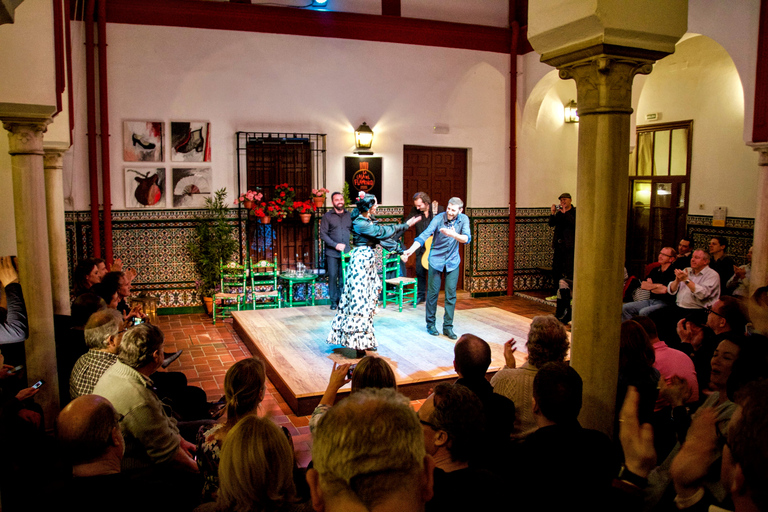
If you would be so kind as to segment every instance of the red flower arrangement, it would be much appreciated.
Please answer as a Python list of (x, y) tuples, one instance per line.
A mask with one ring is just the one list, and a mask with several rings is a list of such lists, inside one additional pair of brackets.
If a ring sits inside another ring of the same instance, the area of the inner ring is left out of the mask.
[(316, 207), (314, 203), (308, 200), (309, 201), (300, 201), (294, 202), (293, 206), (297, 213), (302, 214), (310, 214), (316, 211)]

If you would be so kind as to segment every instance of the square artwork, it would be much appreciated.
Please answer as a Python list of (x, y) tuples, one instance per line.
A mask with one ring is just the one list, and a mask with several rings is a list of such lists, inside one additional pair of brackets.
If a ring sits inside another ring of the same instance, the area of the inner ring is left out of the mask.
[(163, 161), (163, 148), (164, 126), (164, 122), (138, 121), (124, 121), (123, 136), (123, 161), (128, 162), (159, 162)]
[(166, 208), (166, 195), (165, 168), (135, 168), (127, 167), (124, 169), (125, 191), (125, 200), (126, 208), (138, 209), (151, 208)]
[(210, 166), (203, 168), (173, 168), (172, 173), (173, 207), (184, 208), (205, 208), (205, 199), (211, 197), (212, 189), (212, 174)]
[(209, 140), (210, 132), (210, 123), (206, 122), (179, 122), (171, 121), (171, 161), (180, 162), (211, 162), (211, 156)]

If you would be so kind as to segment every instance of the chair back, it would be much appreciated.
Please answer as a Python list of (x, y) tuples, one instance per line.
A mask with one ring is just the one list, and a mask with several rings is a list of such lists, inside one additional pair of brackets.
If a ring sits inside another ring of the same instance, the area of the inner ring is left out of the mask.
[(250, 298), (249, 303), (253, 309), (268, 307), (281, 307), (278, 284), (278, 279), (277, 260), (276, 257), (271, 261), (265, 259), (254, 262), (249, 258), (250, 269), (249, 273), (250, 281)]
[(345, 282), (346, 280), (347, 268), (351, 262), (351, 258), (352, 254), (357, 248), (353, 248), (350, 252), (341, 252), (341, 267), (342, 277)]

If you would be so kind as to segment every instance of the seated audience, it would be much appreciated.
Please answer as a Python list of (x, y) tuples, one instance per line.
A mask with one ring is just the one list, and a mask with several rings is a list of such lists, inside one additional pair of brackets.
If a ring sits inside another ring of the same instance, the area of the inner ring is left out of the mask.
[(678, 245), (677, 252), (677, 257), (674, 266), (677, 269), (683, 269), (687, 268), (691, 266), (693, 240), (688, 238), (683, 237), (680, 241)]
[(391, 389), (365, 389), (352, 394), (324, 414), (316, 428), (312, 447), (313, 467), (306, 472), (315, 511), (329, 512), (364, 510), (370, 511), (390, 509), (406, 512), (423, 510), (426, 502), (432, 498), (434, 460), (426, 455), (424, 437), (418, 416), (410, 407), (408, 399)]
[(710, 365), (711, 359), (718, 342), (714, 333), (707, 325), (709, 314), (705, 311), (694, 311), (678, 322), (677, 333), (681, 341), (679, 349), (692, 359), (696, 373), (700, 399), (702, 391), (707, 389), (709, 383)]
[(107, 285), (110, 289), (114, 287), (117, 291), (119, 300), (115, 308), (123, 314), (124, 320), (132, 320), (137, 317), (142, 320), (147, 320), (147, 315), (142, 310), (141, 304), (138, 304), (132, 308), (127, 304), (126, 300), (131, 294), (131, 282), (126, 274), (121, 271), (111, 271), (106, 274), (102, 280), (102, 284)]
[(514, 352), (514, 339), (506, 343), (510, 346), (505, 347), (505, 367), (494, 375), (491, 381), (494, 392), (510, 399), (515, 404), (515, 421), (512, 439), (521, 440), (536, 429), (536, 423), (532, 412), (533, 380), (538, 369), (548, 362), (564, 361), (567, 355), (570, 344), (565, 328), (553, 315), (533, 317), (527, 341), (528, 361), (517, 369), (514, 357), (507, 357), (507, 353)]
[(621, 323), (620, 340), (619, 369), (616, 412), (620, 411), (623, 400), (628, 386), (633, 386), (639, 390), (641, 396), (639, 413), (642, 422), (650, 422), (653, 414), (658, 396), (658, 384), (660, 377), (660, 371), (654, 368), (655, 354), (651, 342), (646, 332), (640, 324), (633, 320), (628, 320)]
[[(507, 461), (514, 469), (512, 480), (522, 491), (513, 505), (516, 510), (562, 511), (572, 509), (574, 496), (589, 496), (589, 510), (605, 510), (612, 481), (619, 467), (614, 462), (611, 440), (600, 431), (582, 428), (577, 419), (582, 405), (583, 382), (578, 373), (565, 362), (550, 362), (541, 367), (534, 378), (533, 393), (533, 409), (538, 428), (523, 441), (513, 459)], [(553, 489), (553, 470), (562, 476)]]
[(483, 446), (485, 421), (481, 403), (475, 394), (460, 384), (452, 385), (441, 383), (436, 386), (433, 394), (428, 397), (418, 411), (419, 419), (423, 429), (426, 452), (435, 460), (434, 481), (434, 497), (427, 504), (426, 511), (459, 510), (492, 510), (502, 505), (500, 481), (489, 471), (476, 467), (473, 463), (479, 459), (479, 451)]
[(197, 435), (197, 463), (204, 478), (203, 497), (203, 502), (215, 500), (219, 484), (218, 471), (222, 445), (229, 432), (239, 420), (249, 415), (256, 415), (266, 392), (266, 376), (264, 363), (256, 357), (250, 357), (237, 362), (228, 369), (224, 381), (225, 405), (226, 420), (218, 423), (211, 427), (202, 426)]
[(728, 243), (727, 238), (722, 236), (716, 236), (711, 238), (709, 245), (709, 253), (711, 258), (710, 267), (717, 272), (720, 277), (720, 285), (721, 295), (730, 295), (727, 283), (734, 274), (735, 263), (731, 257), (726, 254)]
[(297, 512), (309, 512), (313, 510), (311, 501), (298, 499), (293, 477), (294, 457), (292, 446), (281, 430), (271, 420), (250, 414), (243, 417), (229, 432), (221, 452), (221, 460), (219, 464), (219, 488), (216, 502), (202, 505), (195, 512), (229, 512), (252, 511)]
[(200, 483), (192, 474), (198, 473), (198, 467), (192, 455), (196, 447), (182, 437), (171, 410), (161, 402), (154, 390), (150, 375), (159, 368), (163, 360), (164, 337), (160, 329), (149, 324), (142, 324), (131, 329), (123, 336), (119, 358), (102, 376), (94, 388), (94, 393), (108, 399), (121, 416), (120, 425), (125, 441), (125, 454), (121, 467), (125, 471), (134, 470), (136, 478), (160, 483), (170, 486), (179, 486), (179, 495), (183, 489), (185, 499), (199, 503)]
[(120, 335), (123, 323), (122, 316), (119, 312), (113, 309), (104, 309), (94, 313), (88, 321), (84, 330), (85, 343), (90, 350), (78, 359), (71, 373), (69, 385), (70, 395), (73, 400), (82, 395), (90, 395), (103, 373), (117, 361), (120, 344)]
[(485, 442), (482, 465), (497, 473), (509, 469), (508, 461), (504, 460), (511, 447), (510, 436), (514, 427), (515, 413), (515, 404), (506, 397), (493, 392), (493, 388), (486, 378), (486, 374), (491, 363), (491, 348), (483, 339), (471, 334), (463, 334), (454, 346), (454, 367), (459, 377), (455, 384), (462, 385), (471, 390), (482, 401), (486, 424), (485, 429), (488, 436)]
[(384, 359), (374, 356), (366, 356), (359, 361), (353, 370), (351, 378), (347, 376), (352, 365), (347, 363), (339, 365), (334, 364), (327, 388), (318, 405), (313, 412), (309, 423), (310, 431), (313, 432), (321, 417), (333, 406), (339, 389), (351, 381), (351, 393), (368, 388), (388, 388), (397, 389), (396, 378), (393, 370)]
[(734, 266), (734, 275), (726, 282), (726, 289), (729, 295), (747, 298), (749, 297), (749, 288), (751, 273), (751, 267), (753, 247), (750, 247), (747, 254), (747, 263), (738, 267)]
[(84, 293), (88, 292), (93, 285), (101, 282), (102, 272), (99, 268), (99, 261), (104, 264), (103, 260), (90, 258), (86, 258), (78, 262), (73, 273), (74, 288), (71, 295), (75, 298)]
[(7, 308), (0, 317), (0, 344), (20, 343), (27, 339), (29, 332), (26, 309), (21, 286), (11, 256), (2, 256), (0, 260), (0, 280), (5, 296)]
[(660, 252), (658, 258), (659, 266), (654, 267), (648, 274), (647, 279), (640, 283), (640, 287), (651, 294), (650, 299), (625, 303), (622, 307), (622, 320), (627, 320), (637, 315), (646, 316), (657, 310), (667, 307), (674, 303), (674, 298), (667, 293), (667, 286), (669, 282), (675, 279), (674, 268), (677, 252), (671, 247), (663, 247)]
[(95, 284), (89, 289), (89, 293), (93, 293), (103, 299), (109, 309), (117, 309), (119, 301), (118, 288), (118, 284), (112, 281), (108, 282), (102, 281)]

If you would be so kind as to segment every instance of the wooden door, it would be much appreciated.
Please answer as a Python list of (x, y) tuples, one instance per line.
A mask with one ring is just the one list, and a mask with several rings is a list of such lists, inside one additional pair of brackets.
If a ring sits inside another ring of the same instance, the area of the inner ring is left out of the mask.
[[(446, 207), (448, 200), (452, 197), (459, 197), (466, 203), (467, 161), (467, 150), (459, 148), (447, 148), (416, 146), (404, 146), (403, 191), (403, 202), (405, 214), (409, 213), (413, 203), (412, 197), (417, 192), (426, 192), (432, 200), (437, 200), (441, 206)], [(460, 251), (462, 263), (457, 289), (463, 289), (464, 257), (464, 245), (460, 244)], [(408, 230), (405, 236), (406, 248), (412, 244), (414, 237), (413, 230)], [(407, 265), (407, 272), (410, 277), (415, 276), (415, 266), (412, 258)]]

